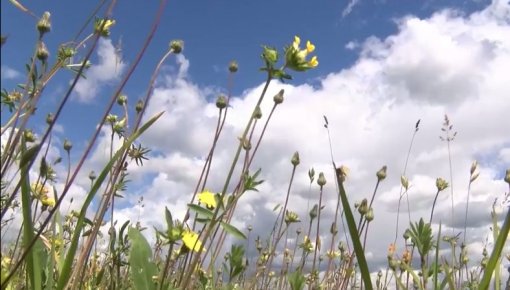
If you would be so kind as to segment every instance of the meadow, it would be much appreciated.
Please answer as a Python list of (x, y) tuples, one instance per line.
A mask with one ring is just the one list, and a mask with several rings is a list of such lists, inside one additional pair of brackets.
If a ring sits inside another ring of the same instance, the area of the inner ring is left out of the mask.
[[(404, 233), (387, 242), (387, 265), (375, 272), (365, 249), (371, 228), (371, 222), (377, 218), (377, 207), (374, 201), (380, 185), (386, 180), (388, 167), (382, 165), (366, 183), (373, 183), (373, 193), (360, 200), (353, 200), (345, 187), (352, 175), (348, 165), (336, 164), (330, 146), (331, 162), (329, 170), (334, 173), (335, 180), (327, 180), (324, 173), (309, 169), (307, 182), (315, 197), (306, 216), (292, 211), (292, 188), (300, 161), (300, 152), (288, 152), (289, 176), (287, 193), (273, 209), (276, 218), (265, 234), (256, 236), (251, 227), (237, 228), (233, 222), (239, 201), (259, 190), (265, 169), (252, 167), (276, 109), (285, 102), (286, 91), (282, 88), (276, 95), (267, 95), (268, 88), (292, 80), (292, 75), (303, 74), (320, 66), (313, 42), (290, 34), (288, 44), (282, 48), (263, 46), (260, 53), (261, 70), (252, 74), (264, 82), (262, 92), (245, 119), (246, 123), (231, 154), (233, 162), (225, 168), (223, 186), (216, 193), (209, 190), (211, 167), (230, 109), (231, 93), (219, 95), (215, 101), (218, 116), (215, 130), (201, 170), (183, 216), (178, 216), (163, 204), (157, 213), (166, 226), (162, 228), (151, 228), (131, 220), (119, 225), (116, 220), (116, 205), (130, 186), (129, 168), (142, 166), (151, 159), (151, 150), (139, 140), (166, 112), (149, 115), (145, 112), (152, 99), (156, 80), (165, 62), (185, 50), (185, 40), (171, 40), (153, 71), (144, 96), (137, 100), (128, 98), (123, 92), (158, 27), (161, 14), (157, 14), (136, 59), (131, 60), (129, 67), (104, 106), (102, 116), (83, 151), (77, 152), (70, 141), (65, 140), (61, 147), (62, 157), (51, 159), (49, 153), (57, 123), (63, 110), (72, 105), (71, 96), (78, 82), (93, 65), (89, 60), (96, 50), (100, 39), (111, 37), (118, 24), (112, 17), (113, 3), (102, 16), (93, 11), (84, 26), (83, 36), (55, 47), (47, 47), (44, 40), (52, 31), (52, 19), (49, 11), (38, 16), (16, 1), (11, 1), (19, 13), (33, 15), (34, 35), (37, 35), (33, 53), (21, 67), (25, 67), (24, 83), (14, 88), (2, 88), (1, 97), (2, 122), (1, 131), (1, 219), (2, 235), (15, 237), (1, 240), (1, 289), (335, 289), (504, 289), (510, 287), (502, 277), (504, 260), (510, 261), (510, 254), (504, 251), (510, 227), (510, 211), (496, 211), (496, 201), (487, 214), (492, 216), (492, 244), (485, 244), (482, 257), (474, 257), (465, 243), (467, 230), (453, 234), (432, 225), (437, 197), (450, 189), (451, 175), (437, 178), (430, 214), (406, 224), (397, 222), (409, 212), (408, 190), (412, 187), (403, 167), (400, 182), (400, 192), (396, 224), (389, 227), (397, 233), (404, 228)], [(72, 76), (53, 113), (46, 115), (44, 123), (34, 121), (48, 85), (59, 71), (70, 71)], [(98, 172), (83, 173), (83, 168), (105, 127), (111, 132), (109, 159)], [(61, 207), (80, 175), (88, 175), (90, 186), (77, 211)], [(335, 184), (337, 198), (333, 219), (321, 218), (324, 205), (323, 190), (326, 183)], [(444, 115), (441, 140), (449, 147), (457, 134), (449, 117)], [(476, 183), (480, 173), (478, 162), (473, 161), (471, 168), (461, 169), (469, 172), (468, 199), (471, 185)], [(228, 63), (229, 87), (239, 69), (238, 62)], [(410, 137), (408, 159), (414, 144), (414, 137), (421, 128), (418, 120)], [(272, 102), (272, 110), (263, 118), (261, 107), (262, 102)], [(331, 140), (330, 124), (326, 115), (322, 117), (327, 139)], [(510, 168), (502, 176), (510, 191)], [(326, 236), (319, 234), (321, 225), (331, 226)], [(2, 36), (2, 47), (9, 45), (9, 38)], [(469, 198), (466, 202), (465, 221), (469, 215)], [(248, 256), (249, 249), (256, 249), (256, 257)], [(54, 185), (58, 182), (65, 184), (60, 192)], [(105, 226), (109, 229), (106, 236), (100, 229)], [(98, 247), (99, 241), (106, 241), (106, 247)], [(35, 134), (35, 128), (45, 128)], [(253, 133), (261, 127), (261, 134)], [(439, 251), (446, 245), (448, 251)]]

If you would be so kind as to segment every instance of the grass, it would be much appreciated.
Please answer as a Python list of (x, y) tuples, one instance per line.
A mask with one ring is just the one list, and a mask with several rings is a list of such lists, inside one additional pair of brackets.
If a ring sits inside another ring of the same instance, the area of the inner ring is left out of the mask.
[[(111, 3), (102, 17), (97, 14), (101, 6), (93, 10), (83, 29), (90, 28), (91, 33), (80, 40), (76, 39), (59, 46), (54, 63), (50, 63), (44, 36), (51, 32), (51, 16), (45, 12), (40, 18), (16, 1), (11, 1), (21, 12), (35, 18), (37, 35), (35, 49), (26, 66), (26, 82), (17, 89), (2, 88), (2, 115), (8, 116), (2, 122), (1, 179), (1, 216), (2, 234), (15, 231), (17, 239), (2, 242), (1, 275), (1, 289), (200, 289), (407, 289), (413, 287), (420, 289), (502, 289), (501, 264), (503, 251), (510, 227), (510, 213), (506, 212), (501, 225), (494, 207), (491, 213), (494, 244), (491, 248), (486, 247), (479, 263), (471, 263), (466, 240), (466, 222), (462, 241), (454, 232), (448, 236), (444, 235), (441, 224), (438, 231), (433, 231), (434, 210), (438, 194), (449, 187), (451, 191), (453, 221), (452, 155), (449, 147), (455, 136), (450, 121), (446, 115), (443, 130), (447, 142), (450, 182), (438, 177), (436, 183), (437, 191), (429, 217), (411, 221), (409, 200), (407, 203), (410, 222), (402, 240), (398, 239), (400, 203), (410, 186), (406, 171), (419, 121), (415, 125), (402, 176), (394, 241), (389, 245), (387, 268), (371, 274), (370, 260), (365, 257), (365, 249), (374, 215), (373, 203), (380, 184), (385, 181), (387, 166), (375, 172), (376, 183), (372, 195), (360, 201), (349, 200), (345, 185), (349, 176), (347, 166), (335, 166), (328, 120), (324, 117), (337, 193), (335, 220), (327, 220), (323, 215), (323, 190), (327, 181), (322, 171), (316, 176), (313, 168), (308, 171), (310, 196), (317, 193), (307, 219), (303, 219), (291, 210), (292, 187), (300, 162), (299, 152), (295, 152), (290, 159), (288, 190), (283, 204), (274, 208), (277, 215), (271, 231), (255, 238), (251, 228), (242, 231), (231, 224), (239, 200), (259, 188), (263, 168), (255, 170), (251, 166), (273, 115), (284, 101), (285, 92), (281, 89), (272, 99), (274, 104), (258, 137), (253, 134), (262, 117), (261, 106), (274, 79), (289, 80), (292, 73), (303, 73), (318, 66), (312, 43), (302, 43), (297, 37), (282, 51), (265, 45), (261, 54), (265, 85), (240, 137), (221, 191), (215, 194), (206, 190), (217, 143), (222, 133), (229, 109), (230, 93), (217, 99), (218, 118), (213, 140), (184, 217), (176, 217), (166, 208), (161, 208), (161, 219), (166, 221), (166, 229), (147, 229), (133, 220), (117, 226), (115, 205), (129, 185), (127, 164), (143, 165), (143, 161), (150, 158), (150, 149), (143, 146), (139, 139), (165, 112), (150, 116), (144, 116), (152, 95), (155, 80), (164, 61), (183, 50), (183, 41), (172, 41), (153, 71), (145, 96), (133, 104), (121, 92), (141, 60), (157, 29), (166, 1), (161, 1), (152, 26), (136, 57), (105, 106), (103, 115), (84, 152), (75, 152), (70, 141), (64, 141), (65, 170), (58, 172), (54, 169), (63, 159), (47, 160), (55, 123), (68, 105), (68, 100), (78, 81), (90, 67), (88, 60), (95, 50), (98, 40), (114, 32), (115, 24), (111, 17), (115, 2)], [(89, 173), (90, 187), (78, 211), (70, 211), (62, 205), (96, 143), (102, 127), (108, 127), (112, 133), (109, 159), (97, 176), (94, 172)], [(36, 109), (45, 88), (57, 72), (64, 70), (73, 72), (70, 84), (53, 114), (47, 116), (45, 125), (35, 122)], [(238, 67), (236, 61), (229, 64), (228, 87), (230, 91)], [(468, 193), (479, 175), (478, 165), (475, 161), (471, 167)], [(319, 227), (324, 223), (331, 224), (330, 235), (319, 236)], [(12, 215), (18, 212), (23, 224), (16, 229)], [(103, 237), (99, 227), (109, 222), (108, 237)], [(238, 244), (226, 245), (225, 240), (228, 235), (242, 242)], [(45, 126), (41, 135), (34, 134), (31, 128)], [(398, 241), (405, 246), (401, 255), (395, 250)], [(121, 146), (115, 150), (113, 143), (115, 136), (121, 140)], [(450, 255), (439, 252), (443, 245), (449, 246)], [(467, 222), (469, 213), (469, 193), (464, 217)], [(95, 212), (89, 207), (93, 201), (100, 201)], [(63, 191), (58, 192), (55, 185), (64, 180)], [(301, 223), (309, 228), (304, 234), (300, 228), (293, 232)], [(154, 234), (156, 242), (151, 245), (146, 238)], [(254, 258), (246, 255), (252, 248), (258, 255)], [(108, 246), (102, 249), (97, 244), (106, 239)], [(505, 174), (505, 181), (510, 184), (510, 168)], [(71, 165), (71, 153), (79, 159)], [(2, 45), (9, 45), (8, 39), (2, 37)], [(341, 222), (345, 231), (339, 233), (338, 226)], [(219, 255), (229, 248), (224, 257)]]

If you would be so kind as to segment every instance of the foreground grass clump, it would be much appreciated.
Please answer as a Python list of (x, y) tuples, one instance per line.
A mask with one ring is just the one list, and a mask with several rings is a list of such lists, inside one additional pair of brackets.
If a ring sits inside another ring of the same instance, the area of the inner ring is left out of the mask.
[[(208, 191), (208, 180), (217, 142), (221, 135), (229, 107), (230, 95), (217, 98), (218, 120), (211, 146), (184, 216), (176, 218), (168, 208), (161, 208), (161, 219), (166, 221), (166, 228), (146, 229), (141, 224), (128, 221), (121, 225), (116, 224), (115, 202), (121, 198), (128, 185), (128, 165), (143, 166), (143, 161), (149, 158), (150, 149), (141, 145), (140, 138), (160, 117), (163, 112), (150, 117), (143, 116), (151, 98), (155, 80), (164, 61), (183, 50), (183, 41), (172, 41), (152, 74), (145, 97), (132, 105), (122, 91), (152, 38), (165, 4), (163, 0), (138, 56), (119, 83), (104, 108), (103, 114), (85, 149), (77, 154), (69, 140), (63, 142), (64, 157), (49, 161), (48, 154), (56, 124), (63, 110), (69, 107), (68, 100), (78, 80), (85, 75), (90, 65), (89, 60), (100, 38), (111, 36), (117, 24), (110, 16), (113, 8), (113, 3), (101, 17), (92, 12), (93, 23), (85, 23), (92, 33), (82, 39), (75, 39), (56, 48), (54, 63), (50, 62), (50, 50), (44, 43), (44, 36), (52, 31), (51, 14), (46, 12), (36, 20), (36, 43), (33, 57), (28, 58), (26, 82), (15, 89), (2, 89), (2, 118), (1, 179), (1, 217), (2, 235), (8, 234), (16, 238), (2, 241), (1, 274), (2, 289), (230, 289), (384, 289), (389, 288), (416, 289), (504, 289), (500, 278), (502, 254), (510, 227), (510, 216), (506, 210), (502, 225), (494, 207), (492, 211), (494, 247), (484, 249), (480, 264), (471, 263), (465, 235), (444, 235), (441, 224), (436, 232), (432, 227), (436, 200), (439, 193), (454, 187), (441, 177), (436, 180), (437, 191), (429, 217), (411, 222), (400, 241), (398, 213), (394, 241), (388, 241), (388, 266), (372, 276), (364, 251), (376, 210), (372, 205), (380, 184), (385, 181), (388, 168), (383, 166), (376, 172), (373, 195), (357, 202), (349, 201), (345, 186), (350, 173), (346, 166), (338, 166), (331, 160), (338, 194), (334, 221), (322, 219), (324, 186), (328, 183), (323, 172), (308, 171), (310, 190), (319, 192), (306, 220), (294, 212), (289, 201), (294, 178), (300, 164), (300, 155), (296, 151), (290, 158), (290, 174), (286, 198), (273, 210), (278, 214), (271, 231), (262, 236), (252, 237), (252, 228), (241, 230), (231, 224), (239, 200), (262, 183), (261, 170), (251, 166), (273, 115), (283, 102), (285, 92), (281, 90), (272, 97), (273, 106), (264, 123), (259, 137), (253, 135), (262, 118), (261, 105), (273, 80), (292, 80), (291, 73), (307, 72), (319, 65), (314, 46), (309, 40), (304, 44), (298, 36), (282, 51), (265, 45), (261, 54), (265, 83), (259, 99), (254, 106), (234, 152), (231, 166), (226, 170), (223, 188), (217, 192)], [(105, 126), (111, 133), (109, 159), (99, 173), (89, 173), (90, 186), (79, 211), (70, 211), (62, 205), (96, 143), (100, 132)], [(36, 134), (31, 129), (39, 127), (36, 110), (45, 88), (58, 71), (72, 71), (71, 83), (54, 112), (46, 117), (43, 131)], [(445, 116), (443, 139), (449, 147), (455, 136), (450, 120)], [(410, 187), (404, 168), (398, 210)], [(475, 161), (471, 167), (468, 191), (478, 177), (478, 166)], [(320, 224), (331, 224), (330, 235), (325, 238), (319, 235)], [(237, 62), (229, 64), (229, 85), (238, 69)], [(25, 14), (36, 15), (16, 1), (10, 1)], [(243, 242), (230, 245), (225, 243), (228, 234)], [(449, 256), (439, 252), (442, 244), (449, 245)], [(246, 254), (252, 248), (259, 254), (254, 259)], [(109, 228), (107, 237), (99, 230), (103, 225)], [(146, 238), (155, 234), (155, 244), (150, 244)], [(101, 240), (107, 241), (107, 248), (97, 247)], [(506, 170), (505, 181), (510, 184), (510, 170)], [(71, 154), (76, 154), (77, 162), (71, 166)], [(94, 210), (90, 207), (93, 200), (100, 205)], [(329, 121), (324, 117), (329, 140)], [(120, 146), (114, 147), (115, 138), (121, 140)], [(340, 222), (344, 226), (345, 232), (338, 231)], [(417, 122), (412, 139), (420, 128)], [(62, 171), (54, 169), (66, 162)]]

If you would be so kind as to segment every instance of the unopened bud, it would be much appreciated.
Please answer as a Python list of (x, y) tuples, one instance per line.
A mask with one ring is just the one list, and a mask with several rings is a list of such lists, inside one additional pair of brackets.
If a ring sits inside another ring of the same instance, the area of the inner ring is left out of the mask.
[(510, 169), (507, 169), (506, 172), (504, 180), (506, 182), (509, 184), (510, 184)]
[(471, 164), (470, 173), (472, 176), (473, 174), (476, 170), (478, 166), (478, 164), (476, 160)]
[(233, 60), (229, 63), (229, 67), (228, 68), (231, 73), (234, 73), (238, 71), (238, 63), (234, 60)]
[(117, 115), (111, 114), (109, 114), (106, 119), (106, 122), (107, 120), (110, 124), (114, 124), (117, 120)]
[(408, 178), (406, 176), (402, 175), (401, 178), (401, 183), (402, 187), (406, 190), (408, 190), (409, 184)]
[(312, 220), (317, 217), (318, 213), (318, 206), (319, 205), (315, 204), (312, 209), (311, 209), (309, 213), (310, 219), (312, 219)]
[(41, 36), (51, 30), (51, 26), (50, 17), (51, 16), (50, 12), (47, 11), (43, 13), (43, 14), (39, 21), (38, 21), (36, 26)]
[(276, 105), (277, 104), (281, 104), (284, 100), (284, 89), (281, 89), (273, 98), (273, 99)]
[(260, 119), (262, 117), (262, 113), (260, 108), (261, 107), (257, 106), (254, 111), (254, 115), (253, 115), (255, 119)]
[(368, 214), (367, 213), (369, 209), (368, 206), (368, 202), (366, 198), (365, 199), (364, 198), (358, 208), (358, 212), (362, 215)]
[(44, 62), (46, 61), (49, 55), (49, 53), (44, 42), (40, 41), (38, 44), (36, 52), (36, 58)]
[(92, 171), (88, 174), (90, 175), (88, 176), (91, 181), (94, 181), (96, 178), (97, 177), (94, 171)]
[(374, 215), (373, 208), (369, 208), (368, 212), (366, 213), (365, 217), (368, 222), (370, 222), (374, 219)]
[(183, 41), (181, 40), (172, 40), (170, 43), (170, 48), (174, 54), (180, 54), (183, 48)]
[(54, 117), (52, 113), (48, 113), (46, 119), (46, 123), (49, 125), (53, 123), (54, 121)]
[(376, 175), (378, 179), (378, 181), (381, 181), (385, 179), (386, 178), (387, 170), (387, 166), (383, 166), (379, 171), (377, 171)]
[(35, 135), (32, 130), (26, 129), (24, 132), (24, 137), (26, 142), (35, 142), (36, 138)]
[(330, 229), (330, 233), (333, 235), (336, 235), (338, 233), (338, 229), (336, 225), (336, 222), (333, 222), (331, 225)]
[(72, 148), (72, 144), (69, 140), (65, 139), (64, 142), (63, 146), (64, 150), (68, 152), (69, 154), (69, 152)]
[(227, 99), (224, 95), (220, 95), (220, 97), (219, 95), (216, 101), (216, 107), (220, 109), (223, 109), (227, 107)]
[(136, 105), (135, 108), (136, 112), (139, 114), (143, 109), (144, 104), (142, 100), (139, 100)]
[(319, 176), (317, 182), (317, 184), (321, 187), (322, 187), (326, 184), (326, 180), (322, 171), (321, 173), (320, 171)]
[(300, 161), (299, 153), (296, 151), (293, 155), (291, 161), (292, 165), (295, 166), (299, 165)]
[(118, 96), (117, 101), (118, 105), (123, 106), (127, 103), (127, 96), (125, 95), (119, 95), (119, 98)]

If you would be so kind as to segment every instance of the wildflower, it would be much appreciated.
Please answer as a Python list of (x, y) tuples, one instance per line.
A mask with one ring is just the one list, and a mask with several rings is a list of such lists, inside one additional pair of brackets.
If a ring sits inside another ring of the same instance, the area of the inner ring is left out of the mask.
[(387, 253), (388, 258), (394, 257), (393, 256), (396, 250), (395, 244), (393, 243), (391, 243), (388, 248), (388, 255)]
[(505, 176), (504, 181), (510, 184), (510, 169), (507, 169), (506, 172)]
[(291, 163), (294, 167), (295, 166), (299, 165), (300, 161), (299, 153), (296, 151), (293, 155), (291, 159)]
[(311, 252), (314, 248), (314, 247), (310, 239), (305, 234), (304, 239), (304, 241), (300, 246), (300, 248), (304, 249), (302, 250), (306, 252)]
[[(184, 244), (189, 250), (193, 250), (194, 251), (199, 252), (202, 245), (201, 241), (198, 238), (198, 234), (192, 231), (187, 230), (183, 232), (182, 239), (182, 240)], [(205, 246), (203, 250), (204, 252), (205, 250)]]
[(442, 191), (448, 187), (449, 186), (448, 182), (447, 182), (443, 179), (441, 178), (437, 178), (436, 181), (436, 186), (438, 190), (438, 191)]
[(339, 251), (329, 250), (328, 250), (326, 254), (326, 256), (330, 259), (332, 259), (340, 257), (341, 253)]
[(408, 190), (409, 184), (408, 178), (403, 175), (401, 177), (401, 183), (402, 187), (406, 189), (407, 190)]
[(33, 194), (36, 199), (41, 199), (47, 195), (49, 191), (48, 187), (44, 185), (40, 182), (36, 182), (38, 183), (32, 183), (31, 188), (31, 190)]
[(300, 222), (299, 216), (294, 212), (288, 211), (287, 209), (285, 216), (285, 222), (288, 226), (288, 224)]
[(51, 30), (51, 26), (50, 17), (51, 16), (50, 12), (46, 11), (38, 22), (36, 26), (36, 27), (41, 35)]
[(320, 171), (319, 176), (317, 182), (320, 187), (322, 187), (326, 184), (326, 180), (322, 171), (321, 173)]
[(378, 179), (378, 181), (381, 181), (385, 179), (386, 177), (387, 166), (383, 166), (376, 174), (376, 175)]
[(229, 63), (229, 68), (228, 68), (231, 73), (234, 73), (238, 71), (238, 63), (234, 60)]
[(406, 248), (402, 256), (402, 262), (406, 264), (410, 264), (409, 263), (411, 260), (411, 252), (407, 249)]
[(299, 71), (305, 71), (314, 68), (318, 66), (318, 61), (316, 56), (314, 56), (307, 62), (307, 56), (315, 50), (315, 46), (309, 41), (307, 41), (305, 49), (301, 49), (300, 45), (301, 41), (299, 37), (295, 35), (292, 45), (286, 48), (285, 52), (286, 58), (286, 62), (285, 66), (292, 70)]
[(56, 204), (56, 202), (54, 198), (50, 198), (46, 196), (41, 199), (41, 201), (42, 205), (48, 207), (54, 207)]
[(212, 192), (206, 190), (199, 194), (198, 198), (201, 203), (205, 204), (207, 208), (211, 209), (216, 208), (217, 204), (215, 196)]
[(228, 103), (227, 98), (223, 95), (219, 95), (216, 101), (216, 107), (219, 109), (223, 109), (227, 107)]
[(343, 165), (336, 169), (336, 173), (341, 181), (344, 182), (349, 173), (349, 168)]
[(45, 62), (47, 59), (49, 55), (49, 52), (44, 42), (40, 41), (37, 46), (36, 55), (37, 59), (42, 60), (40, 61)]
[(110, 29), (116, 22), (115, 20), (105, 19), (96, 19), (94, 26), (94, 32), (99, 34), (104, 37), (108, 37), (110, 34)]

